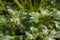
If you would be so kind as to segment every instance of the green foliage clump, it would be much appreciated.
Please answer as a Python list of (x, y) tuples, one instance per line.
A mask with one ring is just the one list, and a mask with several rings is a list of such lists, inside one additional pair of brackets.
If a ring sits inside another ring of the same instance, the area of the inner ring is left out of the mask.
[(58, 37), (59, 39), (60, 35), (60, 17), (59, 14), (60, 16), (60, 11), (58, 11), (55, 7), (55, 2), (57, 1), (53, 0), (9, 0), (11, 1), (5, 0), (0, 0), (0, 40), (56, 40), (53, 38), (57, 38)]

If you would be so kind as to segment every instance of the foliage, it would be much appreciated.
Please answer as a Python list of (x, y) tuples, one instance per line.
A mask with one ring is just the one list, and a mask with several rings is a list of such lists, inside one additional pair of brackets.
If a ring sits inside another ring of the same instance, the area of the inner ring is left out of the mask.
[[(58, 18), (60, 18), (59, 14), (60, 16), (60, 11), (58, 11), (55, 7), (55, 0), (9, 0), (11, 1), (5, 0), (0, 0), (0, 40), (56, 40), (53, 38), (57, 38), (58, 37), (59, 39), (60, 35), (60, 19)], [(15, 32), (16, 34), (16, 30), (18, 30), (17, 34), (19, 32), (23, 32), (16, 35)]]

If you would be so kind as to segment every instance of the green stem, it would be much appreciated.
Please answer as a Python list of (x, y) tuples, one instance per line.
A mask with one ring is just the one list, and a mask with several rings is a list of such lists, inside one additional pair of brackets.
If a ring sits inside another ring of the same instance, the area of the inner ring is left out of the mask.
[(32, 4), (32, 2), (33, 1), (29, 0), (30, 4), (30, 11), (34, 10), (33, 9)]
[(21, 11), (22, 9), (23, 11), (23, 6), (20, 4), (18, 0), (14, 0), (14, 1)]
[(36, 0), (34, 0), (34, 10), (37, 11), (38, 9), (38, 1)]
[(3, 5), (2, 1), (0, 1), (0, 5)]

